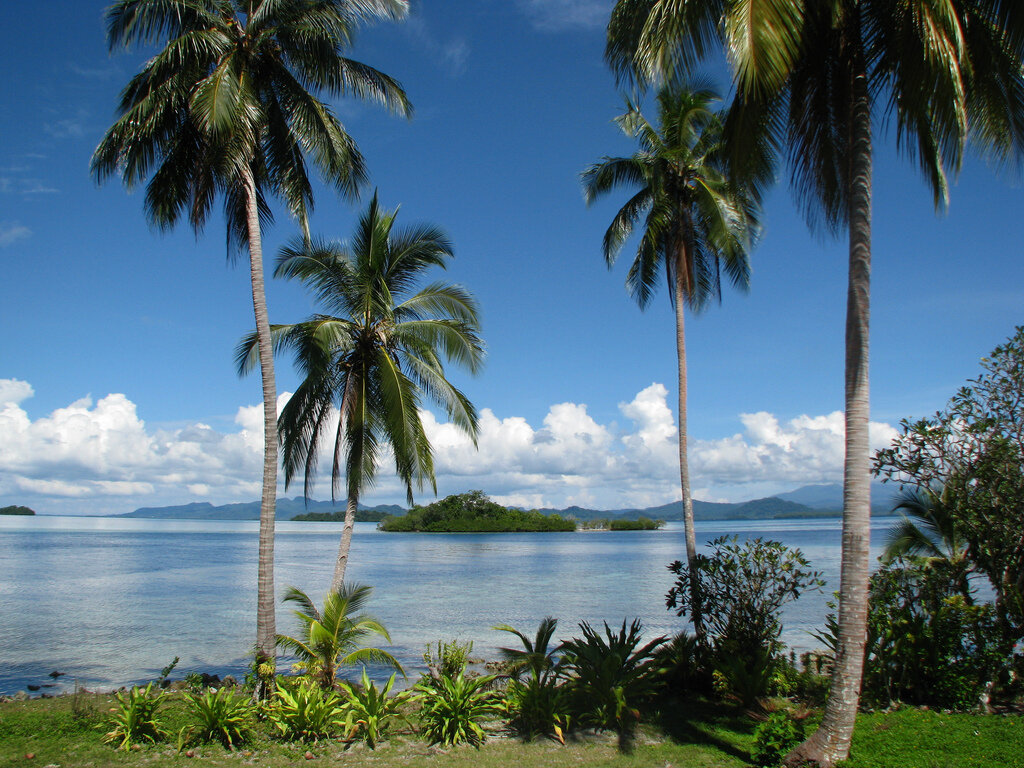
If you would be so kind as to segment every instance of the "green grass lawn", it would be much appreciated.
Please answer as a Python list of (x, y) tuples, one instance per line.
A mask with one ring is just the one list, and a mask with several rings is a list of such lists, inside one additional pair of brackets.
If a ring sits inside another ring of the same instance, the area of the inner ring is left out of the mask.
[[(251, 741), (234, 753), (214, 744), (196, 747), (194, 759), (178, 753), (174, 736), (188, 721), (181, 701), (174, 695), (160, 709), (163, 726), (172, 734), (169, 742), (122, 753), (101, 742), (106, 720), (116, 703), (109, 694), (0, 703), (0, 767), (25, 766), (72, 768), (80, 766), (183, 766), (193, 762), (209, 766), (262, 766), (274, 768), (298, 764), (350, 766), (354, 768), (395, 768), (413, 766), (484, 768), (574, 768), (580, 766), (619, 768), (730, 768), (748, 765), (754, 724), (740, 709), (699, 700), (673, 707), (660, 724), (645, 725), (631, 754), (621, 754), (611, 734), (589, 735), (562, 745), (549, 740), (526, 744), (512, 738), (492, 738), (480, 749), (431, 747), (411, 733), (397, 734), (374, 751), (333, 741), (307, 745), (278, 741), (259, 729)], [(890, 713), (864, 714), (859, 717), (849, 768), (1024, 768), (1024, 718), (1017, 716), (982, 716), (938, 713), (908, 709)]]

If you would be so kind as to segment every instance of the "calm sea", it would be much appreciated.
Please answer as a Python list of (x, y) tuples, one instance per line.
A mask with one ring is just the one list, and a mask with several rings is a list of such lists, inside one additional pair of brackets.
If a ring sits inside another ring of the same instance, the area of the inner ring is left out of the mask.
[[(76, 683), (98, 690), (151, 679), (176, 656), (181, 657), (172, 678), (196, 671), (243, 676), (255, 634), (257, 523), (41, 516), (0, 518), (0, 693), (12, 693), (34, 684), (51, 693), (69, 689)], [(557, 638), (570, 638), (580, 622), (620, 624), (624, 618), (641, 617), (649, 637), (680, 631), (683, 622), (664, 608), (664, 597), (673, 580), (665, 565), (684, 556), (683, 532), (678, 522), (656, 532), (594, 532), (523, 534), (384, 534), (368, 523), (357, 524), (348, 578), (374, 586), (370, 609), (391, 632), (391, 650), (409, 670), (421, 667), (424, 644), (441, 639), (473, 640), (475, 656), (494, 657), (496, 647), (515, 639), (490, 627), (508, 623), (532, 635), (540, 618), (551, 614), (559, 619)], [(807, 631), (821, 628), (829, 595), (838, 587), (840, 522), (830, 519), (757, 522), (709, 522), (696, 525), (699, 545), (721, 535), (774, 538), (802, 550), (828, 582), (825, 594), (806, 594), (786, 610), (784, 642), (799, 650), (815, 646)], [(279, 596), (287, 585), (297, 585), (318, 600), (329, 585), (341, 524), (281, 522), (276, 527), (276, 581)], [(289, 633), (298, 628), (287, 607), (278, 607), (278, 632)], [(892, 519), (873, 520), (873, 548), (877, 550)], [(48, 674), (64, 672), (55, 682)]]

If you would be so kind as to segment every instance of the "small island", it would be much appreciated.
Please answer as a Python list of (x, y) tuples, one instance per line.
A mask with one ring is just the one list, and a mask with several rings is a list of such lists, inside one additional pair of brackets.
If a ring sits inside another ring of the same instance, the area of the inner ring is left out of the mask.
[(35, 511), (28, 507), (17, 505), (12, 505), (10, 506), (0, 507), (0, 515), (36, 515)]
[(535, 510), (527, 511), (503, 506), (489, 499), (482, 491), (476, 490), (463, 494), (452, 495), (426, 506), (416, 506), (403, 516), (389, 516), (378, 525), (379, 530), (390, 532), (563, 532), (576, 530), (576, 521), (565, 518), (556, 513), (546, 514)]

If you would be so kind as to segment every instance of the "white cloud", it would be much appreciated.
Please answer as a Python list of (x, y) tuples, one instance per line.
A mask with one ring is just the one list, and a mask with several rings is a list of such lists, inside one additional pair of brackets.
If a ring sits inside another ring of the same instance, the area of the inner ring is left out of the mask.
[(31, 230), (17, 222), (5, 221), (0, 223), (0, 247), (7, 247), (20, 240), (29, 238), (32, 234)]
[[(41, 512), (126, 512), (137, 507), (204, 501), (223, 503), (258, 499), (262, 462), (262, 405), (242, 406), (235, 416), (237, 431), (222, 432), (200, 422), (172, 429), (151, 429), (138, 415), (136, 405), (123, 394), (112, 393), (95, 401), (89, 396), (32, 421), (20, 404), (34, 394), (29, 382), (3, 378), (0, 389), (0, 503), (34, 503)], [(433, 446), (439, 495), (480, 488), (500, 502), (530, 507), (562, 507), (575, 504), (606, 509), (660, 505), (678, 498), (677, 430), (666, 387), (655, 382), (618, 407), (628, 426), (597, 423), (583, 403), (561, 403), (551, 406), (541, 425), (535, 427), (519, 416), (498, 417), (490, 408), (481, 410), (477, 448), (454, 426), (424, 412), (425, 428)], [(836, 482), (842, 477), (843, 421), (841, 412), (818, 416), (800, 416), (783, 422), (770, 413), (740, 414), (743, 430), (726, 438), (690, 440), (690, 467), (696, 498), (740, 501), (782, 491), (804, 484)], [(385, 456), (375, 489), (364, 498), (369, 503), (404, 503), (405, 493)], [(872, 447), (881, 447), (897, 434), (892, 425), (872, 423)], [(314, 496), (329, 498), (330, 459), (324, 456)], [(278, 399), (279, 411), (290, 395), (284, 392)]]
[(517, 0), (517, 4), (530, 19), (536, 28), (546, 31), (558, 31), (570, 28), (598, 28), (607, 24), (615, 0)]

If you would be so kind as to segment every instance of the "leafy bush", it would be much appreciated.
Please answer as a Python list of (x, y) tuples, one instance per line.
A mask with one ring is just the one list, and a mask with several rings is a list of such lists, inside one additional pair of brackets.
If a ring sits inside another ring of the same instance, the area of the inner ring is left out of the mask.
[(676, 695), (691, 691), (702, 693), (710, 693), (712, 689), (712, 679), (711, 674), (713, 670), (709, 653), (697, 640), (695, 636), (685, 632), (680, 632), (658, 650), (656, 666), (665, 694)]
[(653, 696), (658, 684), (656, 651), (667, 640), (662, 636), (642, 645), (642, 625), (638, 618), (627, 628), (625, 619), (621, 628), (616, 634), (604, 623), (604, 638), (586, 622), (579, 624), (584, 637), (571, 639), (563, 644), (563, 665), (567, 675), (572, 714), (580, 723), (601, 729), (617, 731), (621, 745), (625, 746), (634, 732), (640, 716), (639, 706)]
[(230, 689), (223, 687), (215, 691), (207, 689), (202, 695), (186, 693), (184, 697), (198, 725), (192, 736), (202, 741), (218, 741), (228, 748), (232, 748), (246, 739), (253, 714), (252, 706), (247, 700), (234, 694)]
[(119, 693), (115, 696), (118, 703), (117, 711), (112, 719), (113, 729), (104, 736), (104, 743), (117, 743), (117, 749), (129, 750), (133, 744), (145, 741), (155, 743), (165, 738), (167, 734), (160, 726), (155, 715), (157, 708), (165, 694), (153, 692), (154, 683), (150, 682), (145, 688), (134, 687), (126, 693)]
[[(666, 597), (666, 605), (680, 616), (692, 614), (695, 607), (703, 617), (713, 657), (713, 666), (727, 682), (726, 688), (734, 695), (748, 702), (768, 694), (777, 670), (776, 664), (783, 646), (780, 641), (782, 608), (808, 590), (819, 590), (825, 585), (820, 573), (811, 570), (809, 562), (799, 549), (791, 549), (779, 542), (758, 538), (740, 542), (734, 537), (719, 537), (710, 543), (712, 554), (697, 554), (693, 568), (696, 573), (697, 595), (692, 595), (690, 567), (678, 560), (667, 566), (678, 577)], [(700, 606), (692, 605), (695, 598)]]
[(864, 698), (870, 704), (886, 706), (895, 701), (963, 710), (975, 707), (987, 685), (999, 679), (1007, 668), (1012, 652), (1003, 638), (995, 611), (990, 604), (974, 604), (959, 593), (959, 586), (947, 577), (940, 563), (910, 557), (879, 569), (871, 578), (864, 688)]
[(345, 727), (343, 707), (337, 693), (324, 691), (313, 682), (307, 679), (302, 681), (292, 690), (280, 685), (275, 692), (273, 701), (269, 709), (269, 716), (271, 721), (285, 739), (293, 740), (312, 741), (330, 737)]
[(487, 737), (480, 724), (481, 720), (501, 711), (500, 694), (489, 688), (495, 679), (492, 675), (468, 679), (461, 672), (453, 678), (446, 675), (425, 680), (415, 687), (417, 694), (416, 698), (421, 704), (420, 716), (424, 734), (432, 744), (455, 745), (466, 742), (478, 747)]
[(760, 768), (777, 768), (783, 764), (783, 758), (796, 746), (803, 741), (804, 735), (803, 721), (792, 717), (786, 711), (776, 711), (769, 714), (767, 718), (757, 726), (754, 735), (754, 744), (751, 755), (754, 764)]
[(345, 713), (346, 738), (350, 739), (359, 737), (373, 750), (395, 721), (402, 718), (401, 708), (409, 699), (412, 693), (404, 691), (392, 696), (388, 696), (394, 684), (396, 675), (392, 674), (382, 689), (377, 689), (375, 685), (368, 677), (364, 666), (362, 672), (360, 686), (354, 686), (347, 682), (340, 683), (339, 687), (345, 700), (342, 706)]

